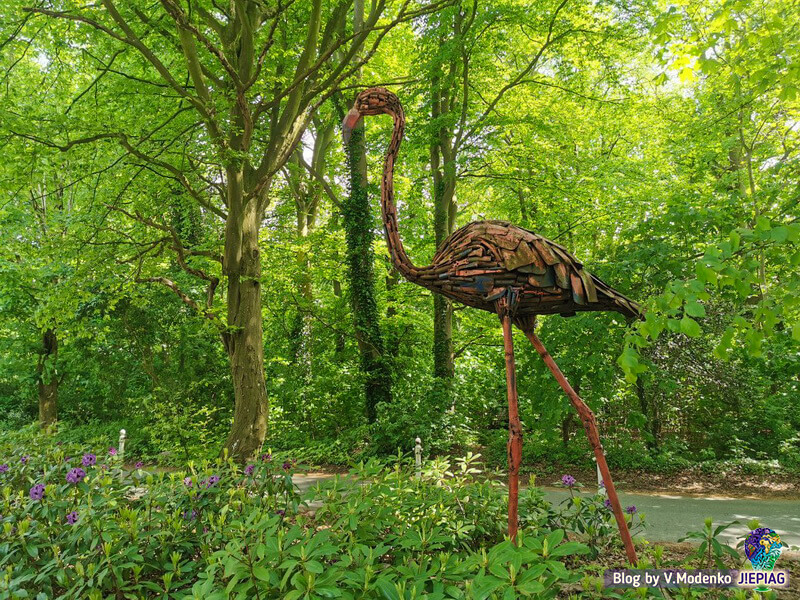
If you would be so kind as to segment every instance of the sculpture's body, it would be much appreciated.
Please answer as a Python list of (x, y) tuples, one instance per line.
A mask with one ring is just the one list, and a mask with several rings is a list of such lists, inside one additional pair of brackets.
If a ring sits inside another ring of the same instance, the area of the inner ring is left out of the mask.
[(573, 315), (578, 311), (617, 311), (629, 317), (639, 317), (638, 305), (584, 270), (582, 266), (565, 248), (534, 233), (503, 221), (484, 221), (471, 223), (454, 232), (438, 249), (430, 266), (421, 267), (413, 265), (405, 252), (398, 231), (393, 185), (393, 169), (404, 131), (405, 119), (399, 100), (393, 93), (379, 87), (361, 92), (343, 124), (344, 139), (363, 116), (385, 114), (393, 116), (394, 128), (386, 155), (381, 186), (381, 207), (388, 247), (395, 268), (410, 281), (466, 305), (498, 314), (502, 323), (505, 345), (509, 416), (509, 536), (516, 538), (518, 518), (517, 510), (522, 438), (518, 409), (512, 336), (512, 322), (525, 333), (567, 394), (580, 416), (596, 457), (629, 559), (635, 565), (636, 555), (619, 501), (607, 466), (592, 412), (570, 386), (534, 332), (535, 316), (541, 314)]

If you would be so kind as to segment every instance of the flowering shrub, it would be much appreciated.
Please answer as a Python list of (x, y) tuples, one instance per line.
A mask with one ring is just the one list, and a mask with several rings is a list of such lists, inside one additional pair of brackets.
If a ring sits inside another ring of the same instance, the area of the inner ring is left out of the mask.
[[(294, 465), (262, 457), (243, 468), (222, 460), (189, 465), (185, 472), (152, 472), (138, 467), (128, 472), (115, 465), (84, 464), (85, 449), (59, 446), (44, 438), (32, 444), (22, 436), (11, 443), (0, 437), (0, 463), (14, 465), (0, 476), (0, 598), (176, 598), (220, 600), (226, 598), (392, 598), (421, 597), (450, 598), (553, 597), (564, 582), (576, 582), (582, 575), (567, 569), (568, 556), (589, 551), (583, 544), (568, 540), (563, 530), (548, 531), (532, 525), (520, 531), (518, 547), (502, 540), (505, 527), (505, 493), (495, 482), (472, 482), (475, 456), (459, 462), (453, 469), (448, 461), (433, 462), (417, 480), (410, 465), (402, 461), (385, 466), (375, 462), (357, 467), (346, 477), (329, 482), (307, 493), (308, 510), (298, 510), (301, 504), (293, 486)], [(28, 462), (11, 460), (26, 441), (31, 446)], [(66, 456), (80, 457), (76, 467)]]
[[(47, 437), (37, 437), (33, 444), (29, 436), (0, 437), (0, 460), (10, 465), (0, 473), (0, 598), (32, 597), (53, 598), (104, 598), (110, 593), (120, 597), (162, 597), (165, 592), (184, 590), (180, 597), (192, 598), (191, 588), (201, 575), (200, 567), (210, 562), (212, 554), (241, 532), (242, 522), (279, 524), (285, 511), (295, 512), (299, 500), (292, 487), (292, 473), (260, 461), (246, 477), (237, 465), (222, 460), (190, 466), (185, 478), (206, 483), (192, 487), (183, 486), (184, 473), (148, 472), (139, 467), (129, 472), (117, 466), (98, 464), (96, 454), (58, 445)], [(32, 443), (23, 460), (12, 461), (18, 443)], [(73, 466), (69, 456), (78, 456), (79, 466)]]
[[(536, 489), (532, 492), (527, 500), (523, 500), (520, 511), (534, 514), (538, 508), (539, 514), (539, 522), (550, 528), (562, 528), (575, 534), (576, 539), (586, 543), (592, 556), (598, 556), (611, 547), (619, 544), (619, 535), (610, 500), (606, 497), (603, 482), (600, 482), (599, 489), (592, 487), (592, 493), (580, 494), (581, 485), (572, 475), (564, 475), (560, 482), (569, 492), (569, 496), (557, 506), (551, 506), (537, 497)], [(624, 508), (626, 522), (633, 536), (641, 534), (646, 526), (645, 516), (633, 504)]]

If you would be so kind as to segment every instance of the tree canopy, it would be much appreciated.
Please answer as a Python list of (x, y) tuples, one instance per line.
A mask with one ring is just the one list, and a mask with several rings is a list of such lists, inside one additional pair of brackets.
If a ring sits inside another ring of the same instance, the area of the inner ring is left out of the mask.
[[(644, 306), (647, 318), (631, 325), (615, 314), (542, 317), (539, 333), (571, 382), (597, 413), (612, 462), (747, 457), (800, 462), (800, 213), (800, 35), (800, 5), (787, 1), (726, 0), (665, 2), (468, 0), (235, 0), (129, 1), (9, 0), (0, 7), (0, 142), (4, 159), (0, 167), (0, 426), (13, 427), (31, 420), (138, 427), (142, 452), (251, 457), (263, 446), (319, 449), (333, 462), (360, 453), (408, 450), (418, 434), (437, 452), (479, 444), (498, 449), (505, 434), (502, 336), (496, 317), (441, 300), (400, 278), (391, 266), (380, 224), (377, 188), (391, 123), (375, 118), (345, 148), (338, 125), (360, 89), (378, 84), (396, 91), (406, 111), (407, 131), (395, 172), (400, 234), (414, 262), (425, 264), (449, 233), (476, 219), (510, 220), (568, 247), (590, 271)], [(527, 436), (566, 460), (590, 455), (571, 409), (533, 350), (520, 342), (517, 356), (522, 417)]]

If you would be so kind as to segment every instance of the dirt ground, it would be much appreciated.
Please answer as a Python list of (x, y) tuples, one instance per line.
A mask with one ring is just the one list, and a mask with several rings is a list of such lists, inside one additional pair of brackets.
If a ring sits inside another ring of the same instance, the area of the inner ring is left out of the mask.
[[(749, 475), (733, 472), (705, 473), (694, 471), (686, 471), (669, 474), (661, 474), (637, 471), (612, 471), (616, 487), (622, 491), (632, 492), (671, 493), (683, 495), (710, 496), (722, 496), (740, 498), (767, 499), (800, 499), (800, 476), (781, 475)], [(597, 478), (595, 470), (567, 468), (563, 473), (557, 471), (536, 475), (536, 485), (545, 486), (560, 483), (561, 475), (568, 472), (582, 484), (587, 487), (596, 485)]]

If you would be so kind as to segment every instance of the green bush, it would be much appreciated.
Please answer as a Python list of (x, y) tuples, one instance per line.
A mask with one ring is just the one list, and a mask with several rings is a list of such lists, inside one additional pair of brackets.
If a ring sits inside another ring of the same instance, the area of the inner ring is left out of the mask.
[[(572, 439), (566, 447), (559, 443), (555, 445), (546, 440), (546, 436), (539, 431), (524, 431), (524, 439), (522, 451), (522, 471), (527, 472), (534, 469), (538, 471), (549, 465), (590, 465), (592, 454), (587, 441), (583, 438)], [(508, 431), (497, 429), (484, 434), (485, 452), (487, 464), (494, 468), (506, 469)]]
[(779, 460), (782, 467), (791, 472), (796, 473), (800, 473), (800, 435), (797, 435), (782, 442), (779, 449)]
[(588, 553), (588, 547), (567, 537), (564, 530), (542, 528), (542, 521), (523, 526), (517, 547), (504, 540), (505, 494), (496, 482), (473, 482), (478, 456), (470, 456), (453, 466), (447, 461), (431, 461), (417, 480), (408, 461), (362, 463), (348, 475), (311, 490), (304, 499), (313, 511), (297, 511), (301, 504), (292, 484), (292, 463), (280, 463), (268, 454), (244, 468), (223, 460), (190, 465), (186, 471), (150, 473), (143, 469), (123, 470), (113, 450), (89, 451), (28, 429), (0, 439), (0, 464), (9, 466), (0, 473), (0, 599), (23, 597), (60, 598), (226, 598), (404, 598), (411, 597), (448, 598), (555, 597), (563, 583), (576, 583), (581, 574), (568, 568), (569, 555)]

